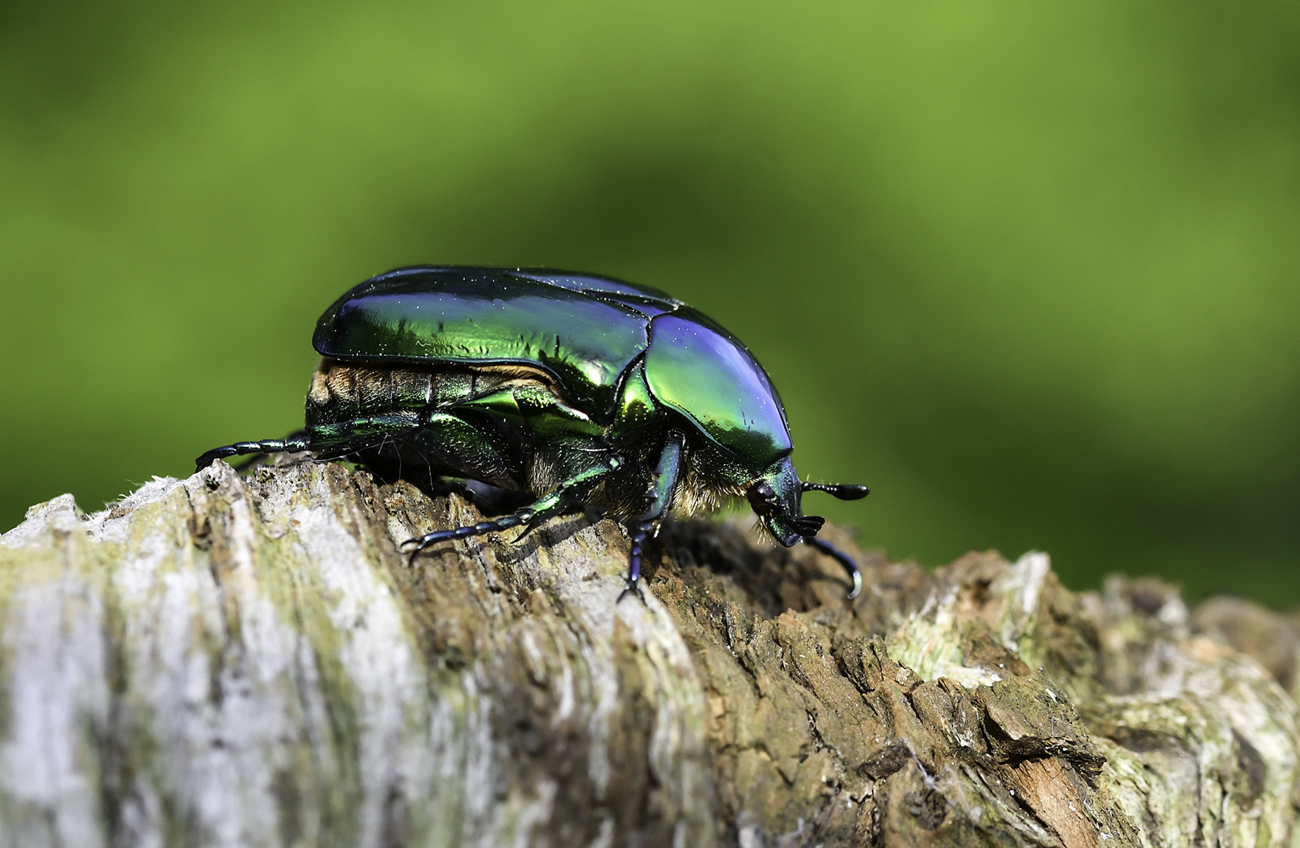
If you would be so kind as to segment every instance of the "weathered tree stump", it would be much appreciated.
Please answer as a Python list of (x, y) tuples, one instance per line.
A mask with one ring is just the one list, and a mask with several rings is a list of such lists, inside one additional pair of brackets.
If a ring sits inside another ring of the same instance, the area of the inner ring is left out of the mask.
[(159, 479), (89, 518), (66, 495), (32, 509), (26, 522), (0, 538), (0, 844), (8, 846), (248, 845), (441, 846), (1250, 845), (1298, 845), (1297, 622), (1241, 602), (1213, 601), (1192, 614), (1168, 585), (1113, 578), (1101, 594), (1074, 595), (1060, 586), (1041, 553), (1010, 563), (993, 554), (973, 554), (936, 573), (863, 555), (864, 595), (851, 604), (839, 566), (809, 550), (755, 546), (741, 523), (677, 523), (652, 550), (645, 604), (620, 595), (628, 538), (612, 521), (555, 520), (517, 544), (499, 536), (438, 546), (410, 567), (395, 544), (429, 529), (479, 520), (459, 497), (430, 499), (409, 485), (385, 486), (336, 464), (297, 463), (259, 469), (243, 479), (220, 463), (186, 480)]

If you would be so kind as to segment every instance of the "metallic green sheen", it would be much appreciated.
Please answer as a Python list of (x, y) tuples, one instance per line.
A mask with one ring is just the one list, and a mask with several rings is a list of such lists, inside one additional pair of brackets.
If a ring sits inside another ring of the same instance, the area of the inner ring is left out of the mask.
[(662, 292), (603, 277), (544, 269), (421, 266), (397, 270), (371, 279), (347, 292), (322, 315), (312, 342), (323, 359), (308, 396), (306, 429), (287, 438), (235, 443), (207, 451), (195, 462), (199, 469), (217, 459), (253, 453), (311, 450), (320, 458), (355, 457), (382, 478), (428, 479), (431, 484), (456, 478), (534, 495), (535, 502), (498, 519), (432, 532), (413, 540), (412, 558), (429, 545), (517, 527), (531, 528), (566, 509), (596, 502), (634, 522), (626, 592), (637, 593), (644, 543), (684, 493), (680, 507), (691, 514), (710, 508), (721, 498), (743, 494), (766, 528), (786, 547), (806, 540), (839, 561), (852, 576), (856, 598), (862, 578), (853, 560), (816, 536), (824, 519), (802, 513), (802, 494), (817, 489), (848, 500), (866, 495), (865, 487), (804, 484), (792, 463), (792, 442), (781, 400), (763, 369), (741, 342), (709, 318)]
[(631, 284), (621, 280), (587, 274), (580, 274), (543, 269), (525, 269), (510, 272), (513, 276), (526, 278), (585, 293), (591, 296), (615, 301), (635, 307), (648, 316), (671, 310), (683, 304), (669, 295), (652, 287)]
[(768, 377), (749, 351), (737, 340), (705, 316), (687, 306), (672, 313), (658, 316), (652, 321), (649, 346), (644, 361), (645, 380), (656, 400), (692, 421), (715, 442), (728, 450), (756, 475), (792, 450), (792, 443), (782, 404)]
[(420, 268), (401, 270), (377, 277), (349, 291), (326, 311), (319, 322), (312, 342), (320, 354), (341, 360), (391, 363), (492, 365), (514, 364), (547, 370), (555, 376), (570, 400), (597, 420), (609, 422), (615, 413), (617, 382), (630, 363), (648, 347), (648, 315), (619, 301), (642, 298), (634, 286), (600, 299), (575, 286), (562, 286), (494, 269)]

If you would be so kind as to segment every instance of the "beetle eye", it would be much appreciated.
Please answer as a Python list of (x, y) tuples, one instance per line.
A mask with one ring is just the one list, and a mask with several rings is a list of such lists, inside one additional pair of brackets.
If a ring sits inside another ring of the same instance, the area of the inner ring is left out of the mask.
[(751, 506), (756, 513), (763, 515), (770, 513), (776, 505), (776, 495), (771, 486), (766, 481), (760, 481), (748, 489), (746, 494)]

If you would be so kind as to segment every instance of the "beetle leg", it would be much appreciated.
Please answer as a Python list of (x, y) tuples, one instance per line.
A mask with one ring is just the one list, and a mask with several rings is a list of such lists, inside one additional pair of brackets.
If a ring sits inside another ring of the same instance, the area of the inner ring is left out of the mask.
[(338, 424), (310, 427), (287, 438), (235, 443), (208, 451), (196, 459), (196, 470), (201, 470), (218, 459), (251, 454), (314, 451), (320, 459), (335, 458), (378, 443), (397, 434), (415, 429), (418, 425), (409, 415), (365, 417)]
[(284, 439), (275, 439), (250, 442), (241, 442), (209, 450), (196, 460), (196, 471), (202, 470), (216, 460), (242, 455), (283, 452), (297, 452), (309, 450), (311, 446), (311, 438), (306, 435), (297, 435)]
[(828, 542), (814, 536), (804, 536), (804, 542), (811, 545), (820, 551), (837, 560), (845, 569), (853, 583), (852, 591), (847, 595), (848, 599), (853, 600), (860, 594), (862, 587), (862, 577), (856, 562), (850, 557)]
[[(862, 586), (862, 577), (855, 561), (850, 557), (829, 543), (816, 537), (814, 528), (813, 533), (804, 533), (804, 541), (836, 560), (845, 568), (853, 582), (853, 588), (848, 596), (850, 600), (855, 599), (860, 593)], [(822, 484), (804, 481), (801, 485), (802, 492), (816, 491), (826, 493), (841, 500), (856, 500), (867, 496), (870, 492), (867, 486), (855, 484)], [(820, 529), (820, 518), (816, 529)]]
[(645, 495), (650, 503), (633, 531), (629, 568), (626, 585), (618, 600), (630, 593), (644, 601), (639, 588), (639, 581), (644, 542), (651, 530), (656, 530), (672, 505), (672, 498), (681, 473), (681, 460), (684, 437), (679, 431), (671, 431), (655, 470), (653, 483)]
[(532, 504), (500, 518), (447, 530), (435, 531), (402, 543), (417, 545), (409, 556), (408, 565), (427, 547), (442, 541), (465, 538), (492, 532), (497, 532), (525, 524), (529, 529), (568, 509), (605, 476), (615, 471), (622, 466), (622, 459), (611, 457), (600, 464), (592, 467), (557, 485), (553, 490)]

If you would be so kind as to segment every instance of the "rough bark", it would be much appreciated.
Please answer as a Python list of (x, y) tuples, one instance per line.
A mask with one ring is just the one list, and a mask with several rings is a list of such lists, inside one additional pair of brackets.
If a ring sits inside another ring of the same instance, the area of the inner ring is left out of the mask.
[[(1297, 622), (1239, 601), (1217, 600), (1191, 614), (1170, 586), (1114, 577), (1100, 594), (1073, 594), (1059, 585), (1042, 553), (1008, 563), (995, 554), (973, 554), (936, 573), (862, 554), (867, 590), (852, 604), (837, 565), (809, 550), (755, 546), (743, 523), (688, 522), (667, 528), (652, 555), (645, 602), (618, 602), (629, 542), (617, 524), (580, 517), (551, 523), (517, 543), (496, 536), (439, 546), (410, 567), (395, 544), (428, 529), (480, 520), (459, 497), (431, 499), (407, 485), (384, 486), (336, 464), (290, 463), (239, 477), (221, 463), (186, 480), (157, 479), (103, 512), (86, 517), (68, 495), (33, 508), (26, 522), (0, 539), (0, 845), (693, 846), (985, 845), (1142, 846), (1298, 844)], [(852, 550), (849, 538), (830, 527), (829, 537)]]

